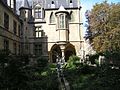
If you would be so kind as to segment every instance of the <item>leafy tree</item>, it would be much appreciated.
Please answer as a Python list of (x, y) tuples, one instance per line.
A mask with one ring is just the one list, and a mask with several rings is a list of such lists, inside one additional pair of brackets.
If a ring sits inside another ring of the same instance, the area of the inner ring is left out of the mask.
[(103, 52), (110, 51), (108, 52), (114, 51), (115, 51), (115, 52), (120, 50), (120, 22), (119, 24), (120, 20), (120, 3), (114, 4), (115, 3), (110, 4), (105, 1), (99, 4), (96, 4), (90, 12), (88, 16), (87, 14), (88, 24), (89, 22), (87, 37), (86, 35), (86, 39), (89, 39), (91, 44), (92, 44), (93, 48), (98, 52)]

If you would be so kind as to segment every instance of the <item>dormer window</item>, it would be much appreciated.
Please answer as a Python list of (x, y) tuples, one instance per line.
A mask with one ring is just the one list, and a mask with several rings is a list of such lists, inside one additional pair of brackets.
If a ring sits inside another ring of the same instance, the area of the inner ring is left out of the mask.
[(52, 1), (52, 4), (54, 4), (54, 1)]
[(70, 3), (72, 3), (72, 0), (70, 0)]
[(73, 3), (72, 0), (70, 0), (70, 7), (73, 7)]
[(55, 5), (53, 0), (51, 3), (51, 8), (55, 8)]
[(42, 19), (44, 14), (42, 13), (44, 13), (43, 10), (43, 9), (40, 4), (37, 4), (34, 9), (34, 17), (37, 19)]
[(36, 7), (38, 8), (35, 8), (35, 18), (42, 18), (42, 9), (40, 7)]

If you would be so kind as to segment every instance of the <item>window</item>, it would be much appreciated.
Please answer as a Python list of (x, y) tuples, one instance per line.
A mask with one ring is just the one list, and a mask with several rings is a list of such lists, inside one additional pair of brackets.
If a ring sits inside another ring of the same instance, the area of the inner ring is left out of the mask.
[(51, 8), (55, 8), (55, 5), (53, 0), (51, 3)]
[(50, 23), (54, 23), (55, 22), (55, 18), (53, 14), (53, 11), (50, 16)]
[(36, 38), (38, 38), (43, 36), (43, 30), (41, 30), (41, 27), (36, 27), (35, 34)]
[(58, 28), (64, 28), (64, 15), (62, 13), (59, 17), (59, 23)]
[[(28, 50), (29, 48), (29, 44), (27, 42), (25, 45), (25, 49)], [(26, 36), (26, 38), (27, 38), (27, 37)]]
[(42, 55), (42, 44), (36, 44), (34, 47), (35, 56), (36, 55)]
[(4, 50), (9, 50), (9, 41), (5, 39), (4, 42)]
[(6, 13), (4, 13), (4, 26), (8, 31), (9, 27), (9, 15)]
[(19, 54), (21, 54), (21, 45), (19, 43)]
[(14, 8), (14, 0), (7, 0), (8, 7), (9, 6), (12, 8)]
[(72, 0), (70, 0), (70, 3), (72, 3)]
[(70, 21), (73, 22), (74, 22), (74, 16), (73, 11), (71, 14)]
[(42, 8), (40, 7), (35, 7), (35, 18), (38, 19), (42, 18)]
[(68, 24), (69, 20), (69, 19), (67, 15), (66, 14), (65, 23), (65, 28), (68, 28), (69, 26), (69, 22)]
[(13, 46), (14, 54), (17, 54), (17, 47), (16, 43), (13, 43)]
[(19, 24), (18, 29), (18, 35), (21, 36), (21, 28)]
[(70, 0), (70, 7), (73, 7), (73, 3), (72, 0)]
[(13, 21), (13, 31), (16, 36), (17, 33), (17, 22), (15, 21)]
[(52, 4), (54, 4), (54, 1), (52, 1)]

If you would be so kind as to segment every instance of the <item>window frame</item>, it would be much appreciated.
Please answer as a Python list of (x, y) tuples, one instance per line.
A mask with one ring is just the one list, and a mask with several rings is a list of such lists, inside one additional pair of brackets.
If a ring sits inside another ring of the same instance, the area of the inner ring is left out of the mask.
[(20, 38), (21, 34), (21, 27), (22, 26), (18, 25), (18, 35)]
[(16, 36), (17, 34), (17, 23), (14, 19), (13, 21), (13, 32)]
[(3, 47), (4, 45), (4, 50), (9, 50), (9, 40), (5, 39), (4, 40), (4, 44)]
[(35, 19), (42, 19), (43, 17), (43, 11), (41, 5), (36, 5), (34, 9), (34, 15)]
[(64, 14), (60, 14), (59, 17), (58, 21), (59, 19), (58, 24), (58, 28), (61, 29), (65, 28), (65, 15)]
[(4, 13), (4, 28), (7, 30), (9, 30), (9, 16), (5, 11)]
[(34, 54), (37, 55), (42, 55), (42, 44), (41, 43), (39, 44), (34, 44)]
[(17, 52), (17, 46), (16, 42), (13, 42), (13, 47), (14, 53), (16, 56)]
[(35, 30), (35, 38), (39, 38), (43, 37), (43, 29), (42, 31), (41, 27), (36, 27)]

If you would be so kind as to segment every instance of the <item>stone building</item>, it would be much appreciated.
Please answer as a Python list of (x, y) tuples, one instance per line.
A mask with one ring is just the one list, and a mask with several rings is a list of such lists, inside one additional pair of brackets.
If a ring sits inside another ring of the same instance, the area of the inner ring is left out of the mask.
[[(15, 10), (14, 8), (11, 9), (8, 14), (12, 13), (11, 14), (15, 20), (17, 24), (12, 24), (18, 26), (16, 27), (17, 29), (16, 30), (19, 30), (19, 24), (21, 24), (20, 28), (21, 32), (20, 40), (18, 39), (20, 38), (16, 36), (20, 34), (18, 34), (18, 31), (16, 31), (17, 33), (17, 35), (11, 37), (16, 37), (18, 41), (17, 43), (12, 45), (19, 45), (18, 42), (20, 41), (21, 44), (20, 47), (22, 48), (20, 49), (22, 53), (29, 54), (32, 56), (45, 57), (49, 58), (49, 61), (52, 62), (56, 62), (56, 59), (58, 55), (60, 58), (64, 58), (67, 61), (69, 57), (69, 56), (74, 55), (80, 56), (82, 52), (81, 49), (83, 49), (83, 35), (81, 27), (81, 18), (80, 11), (81, 9), (79, 0), (32, 0), (32, 2), (30, 6), (28, 0), (21, 0), (21, 2), (16, 4), (18, 4), (20, 5), (19, 9), (20, 13), (18, 19), (16, 14), (13, 14)], [(13, 21), (11, 17), (9, 21)], [(4, 5), (0, 5), (1, 6), (5, 8)], [(15, 8), (15, 4), (14, 2), (14, 6)], [(0, 7), (0, 9), (1, 11), (2, 9)], [(3, 30), (2, 26), (1, 29), (2, 30)], [(11, 30), (12, 31), (13, 30), (12, 27)], [(7, 1), (8, 5), (10, 5), (9, 4)], [(8, 8), (10, 6), (7, 6), (7, 7)], [(11, 35), (6, 35), (9, 36)], [(3, 40), (5, 39), (0, 39)], [(10, 0), (6, 0), (8, 1)]]
[(21, 50), (21, 46), (20, 48), (21, 42), (21, 37), (20, 39), (21, 35), (21, 21), (19, 17), (16, 13), (16, 1), (14, 0), (7, 0), (9, 1), (5, 0), (0, 0), (0, 49), (10, 50), (11, 52), (11, 53), (15, 54), (19, 54)]

